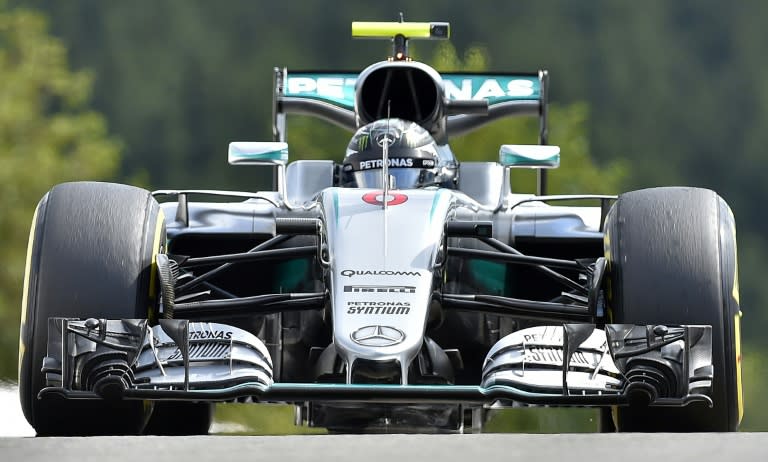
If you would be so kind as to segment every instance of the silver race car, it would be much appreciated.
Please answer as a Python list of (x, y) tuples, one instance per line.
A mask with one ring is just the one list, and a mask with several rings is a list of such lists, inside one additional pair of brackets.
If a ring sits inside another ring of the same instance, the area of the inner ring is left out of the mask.
[[(357, 73), (274, 71), (273, 141), (230, 143), (228, 153), (230, 165), (266, 165), (274, 171), (274, 190), (254, 192), (198, 190), (148, 191), (127, 185), (87, 182), (57, 184), (41, 199), (32, 222), (24, 287), (19, 373), (22, 406), (29, 423), (42, 435), (125, 433), (190, 434), (208, 432), (213, 402), (289, 403), (295, 405), (297, 423), (343, 432), (380, 431), (456, 432), (482, 429), (486, 409), (510, 406), (592, 406), (604, 408), (602, 428), (609, 431), (732, 431), (742, 416), (738, 290), (734, 218), (727, 204), (711, 190), (677, 187), (647, 189), (616, 195), (546, 196), (544, 171), (559, 166), (560, 148), (546, 144), (548, 72), (509, 74), (441, 73), (408, 57), (408, 39), (446, 39), (448, 23), (353, 23), (353, 36), (392, 39), (392, 56)], [(448, 139), (508, 116), (534, 116), (540, 119), (540, 145), (500, 144), (498, 162), (460, 162)], [(284, 120), (289, 113), (311, 114), (351, 130), (344, 162), (289, 159)], [(509, 183), (510, 168), (535, 168), (540, 172), (538, 194), (516, 192)]]

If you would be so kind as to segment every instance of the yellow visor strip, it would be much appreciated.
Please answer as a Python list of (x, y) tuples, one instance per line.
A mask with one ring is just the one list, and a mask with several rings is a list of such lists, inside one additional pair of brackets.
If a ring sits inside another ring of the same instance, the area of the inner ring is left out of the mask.
[(352, 22), (352, 37), (357, 38), (392, 38), (398, 35), (402, 35), (407, 38), (412, 39), (448, 39), (450, 35), (450, 27), (448, 22), (358, 22)]

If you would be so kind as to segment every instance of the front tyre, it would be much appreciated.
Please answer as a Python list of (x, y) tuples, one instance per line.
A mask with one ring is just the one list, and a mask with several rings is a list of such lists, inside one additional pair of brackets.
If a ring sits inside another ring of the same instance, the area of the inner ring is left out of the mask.
[(37, 398), (38, 393), (46, 385), (41, 366), (47, 351), (47, 326), (49, 317), (98, 318), (147, 318), (156, 308), (157, 284), (153, 283), (155, 255), (165, 243), (164, 221), (159, 205), (147, 191), (126, 185), (90, 182), (58, 184), (42, 198), (36, 210), (30, 235), (25, 276), (20, 335), (19, 383), (21, 405), (26, 418), (39, 435), (138, 434), (147, 419), (149, 408), (140, 401), (75, 401)]
[(614, 323), (653, 324), (704, 324), (712, 326), (714, 377), (712, 395), (714, 406), (692, 405), (680, 408), (665, 408), (638, 406), (614, 408), (614, 419), (617, 431), (672, 431), (676, 432), (703, 431), (715, 432), (734, 431), (738, 428), (743, 410), (740, 371), (740, 316), (734, 217), (728, 205), (712, 191), (694, 188), (668, 187), (640, 190), (621, 195), (606, 217), (605, 252), (610, 266), (606, 290), (610, 320)]

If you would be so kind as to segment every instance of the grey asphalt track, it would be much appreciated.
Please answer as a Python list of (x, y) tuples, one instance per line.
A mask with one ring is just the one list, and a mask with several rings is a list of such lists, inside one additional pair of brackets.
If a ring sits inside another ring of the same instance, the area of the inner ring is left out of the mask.
[(647, 462), (768, 461), (768, 433), (736, 433), (732, 434), (616, 434), (500, 435), (492, 434), (470, 435), (359, 435), (240, 437), (217, 436), (195, 437), (4, 438), (0, 438), (0, 461), (110, 462), (163, 461), (281, 461), (387, 462), (506, 461), (594, 461)]

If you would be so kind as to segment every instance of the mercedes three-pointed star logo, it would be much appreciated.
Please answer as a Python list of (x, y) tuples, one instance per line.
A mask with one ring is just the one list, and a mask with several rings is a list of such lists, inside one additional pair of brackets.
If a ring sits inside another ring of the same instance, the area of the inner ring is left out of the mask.
[(392, 346), (400, 343), (405, 339), (405, 335), (401, 330), (388, 326), (372, 325), (360, 328), (351, 334), (351, 339), (356, 343), (364, 346), (377, 347), (383, 347)]
[(378, 146), (383, 147), (385, 143), (390, 147), (397, 139), (396, 133), (390, 132), (385, 132), (375, 136), (375, 140)]

